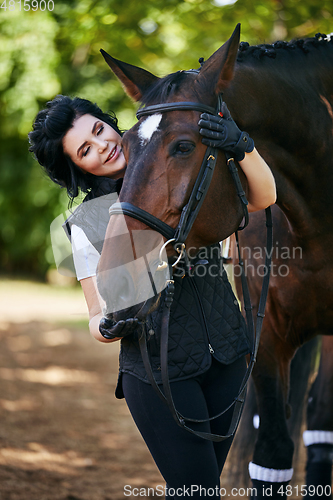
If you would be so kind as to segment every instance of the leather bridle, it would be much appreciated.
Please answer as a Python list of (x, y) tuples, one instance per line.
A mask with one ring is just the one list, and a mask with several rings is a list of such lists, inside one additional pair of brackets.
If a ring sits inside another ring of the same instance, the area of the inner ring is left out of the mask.
[[(153, 215), (142, 209), (128, 202), (120, 202), (113, 204), (110, 210), (110, 214), (120, 214), (127, 215), (140, 221), (161, 234), (168, 240), (173, 240), (173, 245), (177, 247), (185, 242), (188, 236), (206, 195), (213, 175), (217, 159), (217, 149), (208, 146), (199, 172), (188, 201), (182, 211), (176, 230)], [(157, 113), (179, 110), (190, 110), (198, 111), (202, 113), (216, 114), (216, 109), (197, 102), (173, 102), (149, 106), (138, 110), (137, 114), (137, 118)], [(245, 219), (244, 228), (248, 223), (247, 199), (238, 175), (237, 168), (234, 166), (232, 157), (227, 157), (228, 165), (236, 185), (237, 193), (240, 198), (242, 205)], [(219, 95), (218, 111), (222, 108), (222, 96)]]
[[(182, 257), (186, 257), (186, 241), (206, 195), (214, 172), (218, 151), (208, 146), (199, 172), (188, 201), (182, 211), (178, 225), (175, 229), (144, 210), (128, 202), (119, 202), (112, 205), (109, 211), (110, 215), (119, 214), (127, 215), (140, 221), (166, 238), (163, 249), (171, 242), (179, 255), (177, 262), (171, 265), (161, 260), (159, 269), (163, 269), (169, 266), (170, 277), (167, 281), (166, 292), (162, 317), (160, 349), (161, 363), (161, 374), (163, 391), (159, 388), (152, 371), (148, 352), (146, 336), (144, 328), (139, 339), (140, 348), (148, 379), (161, 399), (166, 402), (177, 423), (186, 430), (202, 438), (217, 442), (222, 441), (232, 436), (237, 429), (245, 398), (247, 383), (252, 371), (255, 362), (258, 349), (268, 290), (272, 250), (272, 221), (270, 208), (266, 209), (267, 247), (265, 265), (266, 271), (263, 281), (255, 329), (249, 292), (239, 245), (237, 231), (236, 237), (241, 275), (245, 313), (249, 335), (253, 344), (250, 361), (237, 396), (225, 410), (211, 418), (202, 420), (189, 418), (180, 414), (175, 407), (172, 396), (168, 374), (168, 331), (171, 306), (174, 294), (174, 284), (172, 269)], [(223, 96), (219, 95), (217, 109), (197, 102), (174, 102), (147, 106), (138, 110), (137, 118), (157, 113), (161, 113), (178, 110), (193, 110), (203, 113), (218, 114), (221, 110)], [(192, 430), (186, 422), (200, 423), (216, 419), (230, 409), (234, 404), (234, 408), (231, 422), (227, 434), (223, 436)], [(247, 199), (238, 175), (238, 171), (233, 158), (225, 152), (229, 169), (235, 184), (236, 190), (242, 205), (244, 217), (244, 225), (238, 229), (244, 229), (248, 223)], [(135, 317), (141, 318), (141, 312), (147, 310), (147, 300)]]

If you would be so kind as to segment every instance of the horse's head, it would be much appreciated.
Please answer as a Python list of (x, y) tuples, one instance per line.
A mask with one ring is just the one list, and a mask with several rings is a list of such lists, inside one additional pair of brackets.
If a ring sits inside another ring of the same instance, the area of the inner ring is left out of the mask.
[[(145, 106), (137, 124), (123, 135), (123, 149), (127, 165), (119, 200), (145, 211), (143, 219), (125, 211), (126, 203), (118, 207), (121, 216), (114, 210), (109, 223), (98, 270), (98, 287), (110, 310), (123, 309), (115, 315), (118, 320), (136, 313), (146, 298), (159, 293), (146, 294), (147, 288), (156, 292), (163, 288), (151, 286), (151, 280), (157, 275), (157, 282), (165, 282), (165, 275), (156, 268), (159, 261), (159, 250), (163, 243), (161, 233), (166, 240), (170, 239), (179, 222), (183, 207), (187, 204), (205, 156), (207, 147), (202, 144), (198, 126), (200, 107), (191, 106), (188, 110), (183, 106), (177, 109), (177, 103), (192, 102), (216, 109), (219, 96), (231, 81), (239, 43), (240, 28), (238, 24), (230, 39), (205, 62), (199, 71), (179, 71), (161, 79), (142, 69), (117, 60), (103, 52), (104, 57), (112, 70), (120, 80), (131, 97)], [(198, 248), (218, 242), (233, 233), (237, 228), (243, 216), (242, 208), (223, 153), (219, 152), (217, 162), (207, 195), (186, 239), (186, 247), (194, 255)], [(146, 212), (169, 227), (170, 232), (158, 226), (155, 233), (145, 217)], [(134, 240), (136, 234), (140, 234), (139, 255), (133, 268), (133, 255), (138, 255)], [(149, 106), (176, 103), (175, 109), (155, 108)], [(175, 255), (175, 250), (170, 243), (167, 247), (168, 256)], [(151, 258), (148, 266), (147, 254)]]

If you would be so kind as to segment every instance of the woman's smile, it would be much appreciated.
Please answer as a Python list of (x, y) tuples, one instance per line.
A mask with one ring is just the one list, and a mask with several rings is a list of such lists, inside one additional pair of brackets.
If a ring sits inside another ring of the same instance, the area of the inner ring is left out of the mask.
[(63, 139), (63, 147), (64, 151), (78, 167), (85, 171), (97, 176), (103, 176), (115, 178), (122, 177), (124, 173), (126, 165), (121, 145), (121, 137), (111, 126), (91, 115), (85, 114), (74, 121), (73, 126), (66, 134)]
[(105, 162), (105, 163), (115, 161), (119, 156), (119, 154), (123, 151), (116, 145), (110, 152)]

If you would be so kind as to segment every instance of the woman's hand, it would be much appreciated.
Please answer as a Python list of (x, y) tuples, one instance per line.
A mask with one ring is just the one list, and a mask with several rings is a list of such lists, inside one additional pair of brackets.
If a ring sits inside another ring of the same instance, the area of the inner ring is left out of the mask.
[(87, 303), (89, 314), (89, 329), (90, 333), (94, 338), (100, 342), (104, 343), (108, 343), (121, 339), (115, 337), (111, 339), (106, 338), (100, 333), (99, 328), (100, 323), (103, 318), (103, 308), (106, 306), (98, 291), (97, 287), (96, 278), (95, 276), (91, 276), (80, 281), (84, 294)]
[(248, 185), (247, 189), (248, 211), (253, 212), (263, 209), (275, 203), (276, 199), (276, 187), (274, 178), (270, 169), (264, 160), (259, 154), (254, 146), (254, 142), (247, 133), (241, 131), (233, 120), (225, 103), (222, 104), (222, 117), (203, 113), (199, 122), (200, 129), (200, 133), (203, 137), (202, 141), (205, 145), (216, 148), (220, 148), (232, 154), (235, 160), (239, 162), (242, 169), (247, 179)]
[(232, 154), (236, 161), (240, 161), (244, 159), (246, 153), (252, 152), (254, 148), (254, 143), (248, 133), (240, 131), (230, 114), (225, 102), (223, 102), (220, 116), (203, 113), (198, 123), (199, 127), (201, 127), (199, 132), (203, 136), (202, 143), (210, 147), (219, 148)]
[(129, 319), (116, 322), (111, 318), (103, 317), (100, 322), (99, 327), (99, 331), (104, 338), (109, 339), (117, 339), (123, 338), (128, 335), (132, 333), (138, 325), (139, 322), (137, 318), (129, 318)]

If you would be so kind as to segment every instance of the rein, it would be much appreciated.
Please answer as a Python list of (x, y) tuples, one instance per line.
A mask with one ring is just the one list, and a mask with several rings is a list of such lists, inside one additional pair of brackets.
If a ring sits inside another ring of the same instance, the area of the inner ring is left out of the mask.
[[(146, 211), (127, 202), (114, 203), (109, 210), (110, 215), (117, 214), (123, 214), (135, 218), (161, 234), (167, 239), (163, 247), (164, 248), (171, 242), (179, 255), (177, 262), (172, 265), (162, 261), (157, 269), (163, 269), (169, 266), (170, 278), (167, 282), (166, 294), (162, 316), (160, 353), (161, 363), (161, 374), (163, 390), (159, 387), (153, 374), (148, 352), (146, 335), (142, 326), (142, 334), (139, 339), (140, 350), (149, 381), (159, 396), (168, 406), (178, 425), (195, 435), (208, 440), (219, 442), (231, 437), (236, 431), (241, 415), (245, 398), (247, 383), (252, 371), (257, 355), (268, 290), (273, 241), (272, 232), (272, 220), (270, 208), (266, 208), (267, 248), (265, 263), (266, 272), (264, 276), (255, 329), (250, 296), (239, 246), (237, 231), (236, 238), (239, 262), (241, 270), (241, 278), (247, 327), (253, 345), (250, 360), (238, 394), (232, 403), (218, 415), (203, 420), (186, 417), (179, 413), (175, 407), (173, 400), (168, 373), (168, 331), (171, 307), (174, 295), (173, 267), (184, 255), (186, 260), (185, 242), (196, 218), (209, 188), (216, 164), (218, 151), (208, 146), (203, 161), (188, 202), (183, 209), (176, 230)], [(223, 96), (219, 95), (217, 110), (203, 104), (195, 102), (178, 102), (159, 104), (145, 107), (137, 111), (137, 118), (157, 113), (179, 110), (193, 110), (216, 115), (221, 109)], [(225, 436), (192, 430), (185, 422), (201, 423), (213, 420), (219, 417), (229, 410), (234, 405), (231, 423)], [(244, 217), (244, 224), (238, 230), (244, 229), (248, 223), (247, 199), (238, 175), (238, 171), (233, 158), (225, 152), (228, 167), (235, 184), (236, 190), (242, 205)], [(136, 316), (140, 319), (145, 308), (146, 301)]]

